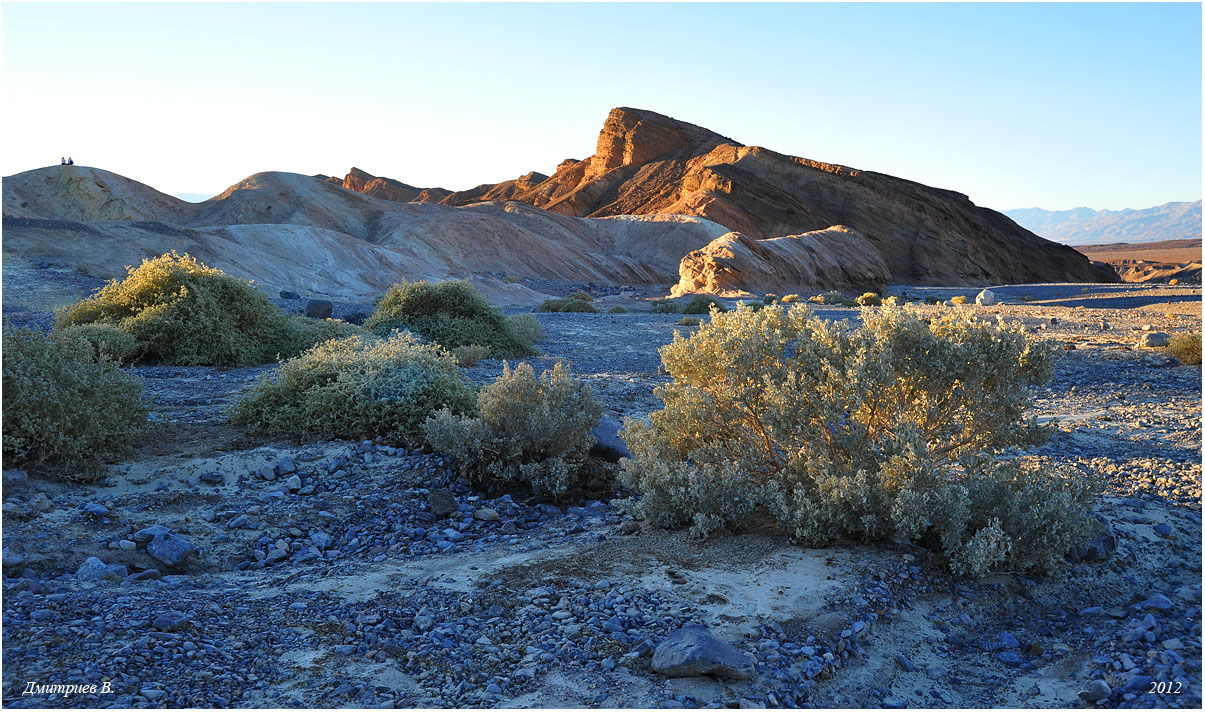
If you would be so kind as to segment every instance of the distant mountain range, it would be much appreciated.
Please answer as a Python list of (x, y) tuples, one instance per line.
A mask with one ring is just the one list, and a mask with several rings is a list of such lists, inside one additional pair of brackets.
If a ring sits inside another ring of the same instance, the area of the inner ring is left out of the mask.
[(1095, 210), (1084, 207), (1060, 211), (1051, 211), (1038, 208), (1006, 210), (1002, 212), (1023, 227), (1047, 239), (1069, 245), (1095, 245), (1120, 242), (1139, 243), (1198, 238), (1202, 237), (1202, 200), (1192, 202), (1171, 202), (1147, 209)]

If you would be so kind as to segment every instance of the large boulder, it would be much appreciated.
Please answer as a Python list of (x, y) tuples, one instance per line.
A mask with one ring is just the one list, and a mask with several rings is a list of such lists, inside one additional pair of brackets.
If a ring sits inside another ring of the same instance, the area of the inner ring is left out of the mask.
[(80, 581), (117, 580), (124, 579), (127, 575), (126, 566), (115, 564), (106, 564), (97, 557), (88, 557), (76, 572), (75, 577)]
[(654, 671), (669, 677), (681, 677), (705, 675), (735, 679), (747, 679), (753, 676), (754, 660), (730, 644), (712, 634), (704, 626), (688, 626), (673, 632), (655, 649), (651, 665)]
[(1161, 332), (1149, 332), (1143, 334), (1137, 345), (1141, 348), (1160, 348), (1168, 346), (1170, 339), (1168, 334)]
[(982, 306), (991, 306), (996, 304), (996, 295), (990, 290), (984, 289), (976, 296), (975, 301), (976, 304)]
[(758, 240), (737, 232), (728, 233), (682, 258), (679, 268), (680, 282), (670, 291), (673, 297), (699, 293), (728, 297), (737, 297), (769, 292), (782, 293), (843, 289), (855, 291), (882, 291), (891, 280), (891, 275), (874, 244), (859, 232), (843, 226), (834, 226), (824, 230), (764, 240)]
[(169, 567), (180, 566), (197, 552), (196, 547), (187, 539), (179, 535), (167, 533), (160, 533), (154, 537), (147, 546), (147, 552), (152, 558)]

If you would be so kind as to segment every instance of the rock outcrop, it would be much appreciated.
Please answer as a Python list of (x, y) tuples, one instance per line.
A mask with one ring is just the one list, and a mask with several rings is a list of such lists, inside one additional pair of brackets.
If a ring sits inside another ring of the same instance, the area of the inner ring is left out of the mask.
[(734, 297), (771, 292), (779, 294), (830, 289), (867, 290), (880, 291), (890, 283), (890, 273), (871, 240), (856, 231), (843, 226), (834, 226), (827, 229), (803, 234), (760, 240), (735, 232), (728, 233), (684, 257), (679, 268), (680, 280), (670, 294), (675, 297), (693, 293), (704, 293), (727, 297)]
[(756, 239), (804, 233), (843, 224), (873, 237), (895, 283), (967, 285), (1057, 281), (1118, 281), (1112, 271), (1093, 264), (1071, 249), (1040, 238), (998, 212), (975, 206), (965, 195), (882, 174), (782, 154), (763, 148), (746, 146), (708, 130), (646, 110), (619, 108), (612, 110), (600, 133), (595, 154), (586, 160), (566, 160), (547, 179), (533, 173), (516, 180), (447, 195), (439, 201), (452, 206), (496, 198), (519, 201), (567, 215), (581, 217), (669, 213), (702, 217)]

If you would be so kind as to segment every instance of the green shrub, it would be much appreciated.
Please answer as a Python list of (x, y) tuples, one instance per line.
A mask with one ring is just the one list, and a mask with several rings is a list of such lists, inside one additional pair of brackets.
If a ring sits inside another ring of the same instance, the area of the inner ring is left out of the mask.
[(251, 431), (303, 441), (339, 438), (358, 439), (379, 436), (392, 443), (416, 448), (423, 444), (422, 425), (427, 417), (444, 407), (458, 413), (472, 411), (475, 394), (452, 355), (440, 346), (420, 343), (412, 334), (401, 332), (384, 339), (368, 334), (324, 342), (297, 357), (282, 363), (277, 373), (265, 375), (231, 408), (230, 421)]
[(535, 351), (530, 341), (524, 339), (511, 328), (512, 324), (466, 281), (447, 281), (434, 283), (423, 281), (397, 283), (389, 289), (373, 313), (364, 323), (365, 328), (380, 336), (386, 336), (396, 330), (411, 330), (448, 349), (475, 344), (488, 347), (492, 356), (498, 358), (510, 358), (534, 355)]
[(678, 303), (671, 299), (664, 299), (651, 302), (652, 305), (650, 311), (652, 313), (679, 313), (680, 307)]
[(476, 365), (482, 359), (488, 357), (489, 352), (489, 348), (475, 344), (465, 346), (457, 347), (451, 351), (461, 367), (468, 367)]
[(951, 304), (964, 305), (968, 303), (968, 297), (964, 295), (959, 295), (952, 297), (949, 301)]
[(633, 508), (655, 526), (693, 526), (696, 533), (751, 528), (771, 516), (800, 543), (818, 546), (841, 538), (939, 540), (954, 572), (979, 575), (1000, 564), (1017, 570), (1054, 568), (1073, 542), (1085, 533), (1093, 489), (1084, 479), (998, 462), (984, 453), (1040, 442), (1047, 432), (1025, 417), (1031, 398), (1028, 386), (1050, 380), (1053, 349), (1030, 339), (1019, 325), (980, 323), (963, 311), (925, 321), (908, 308), (863, 309), (858, 329), (816, 318), (802, 304), (788, 309), (776, 306), (715, 315), (688, 339), (679, 335), (660, 352), (672, 382), (656, 391), (666, 407), (650, 414), (650, 421), (627, 419), (624, 436), (635, 458), (623, 462), (622, 482), (642, 496)]
[(708, 314), (714, 306), (717, 311), (722, 312), (727, 311), (727, 308), (718, 300), (713, 297), (705, 295), (696, 295), (684, 304), (681, 308), (681, 313), (686, 314)]
[(777, 299), (777, 295), (770, 293), (768, 293), (763, 296), (762, 301), (763, 304), (767, 305), (775, 303)]
[(857, 306), (878, 306), (882, 304), (882, 299), (877, 293), (871, 292), (866, 292), (854, 300)]
[(52, 338), (68, 340), (81, 340), (90, 350), (92, 360), (99, 360), (103, 357), (120, 364), (131, 360), (138, 350), (138, 342), (133, 336), (113, 325), (100, 323), (61, 327), (53, 332)]
[(1192, 365), (1198, 365), (1202, 363), (1202, 335), (1198, 333), (1179, 333), (1172, 336), (1167, 347), (1168, 352), (1183, 364)]
[(622, 306), (614, 306), (609, 309), (607, 313), (616, 314), (625, 314), (629, 312), (629, 310)]
[[(132, 337), (137, 346), (124, 357), (183, 365), (242, 366), (260, 364), (297, 354), (337, 327), (315, 326), (302, 317), (288, 317), (253, 284), (207, 266), (188, 256), (171, 252), (130, 268), (125, 280), (109, 282), (94, 295), (65, 309), (57, 317), (56, 330), (92, 324), (119, 329)], [(98, 338), (107, 338), (110, 347), (125, 343), (92, 332)]]
[(3, 460), (5, 468), (22, 468), (51, 473), (68, 480), (83, 481), (103, 476), (102, 464), (130, 451), (146, 429), (148, 409), (142, 398), (143, 386), (139, 379), (123, 371), (105, 354), (97, 355), (96, 332), (87, 333), (76, 330), (49, 338), (34, 330), (18, 329), (3, 333)]
[(459, 416), (448, 410), (439, 411), (425, 425), (426, 436), (433, 448), (453, 457), (459, 473), (476, 485), (525, 483), (537, 492), (556, 496), (591, 487), (590, 476), (598, 471), (587, 463), (587, 455), (594, 441), (590, 431), (602, 416), (602, 408), (591, 394), (588, 386), (574, 380), (567, 368), (558, 363), (553, 370), (536, 377), (530, 364), (521, 363), (513, 371), (505, 364), (503, 373), (494, 383), (482, 387), (477, 398), (476, 417)]
[(570, 299), (587, 302), (592, 302), (593, 300), (592, 296), (588, 293), (584, 291), (578, 291), (569, 297)]
[(507, 317), (507, 321), (510, 329), (521, 342), (528, 343), (532, 343), (543, 339), (545, 335), (542, 326), (537, 318), (531, 314), (518, 314)]
[(588, 313), (597, 313), (598, 310), (589, 302), (571, 297), (567, 298), (550, 299), (545, 301), (538, 307), (538, 311), (545, 312), (565, 312)]

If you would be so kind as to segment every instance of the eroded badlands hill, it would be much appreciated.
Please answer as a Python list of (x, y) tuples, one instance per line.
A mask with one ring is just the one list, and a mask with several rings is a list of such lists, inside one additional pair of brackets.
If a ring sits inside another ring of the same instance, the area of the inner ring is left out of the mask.
[(706, 129), (646, 110), (615, 108), (600, 131), (595, 155), (583, 160), (567, 159), (549, 177), (533, 172), (514, 180), (442, 196), (436, 189), (419, 198), (422, 191), (399, 182), (352, 173), (339, 184), (351, 189), (395, 195), (404, 200), (436, 200), (445, 205), (461, 205), (484, 200), (515, 200), (574, 217), (670, 213), (702, 217), (756, 239), (792, 235), (844, 225), (862, 232), (879, 250), (895, 282), (923, 284), (963, 284), (1065, 281), (1117, 281), (1111, 269), (1093, 264), (1073, 250), (1041, 238), (997, 212), (976, 206), (964, 195), (881, 174), (785, 155), (760, 147), (746, 146)]

